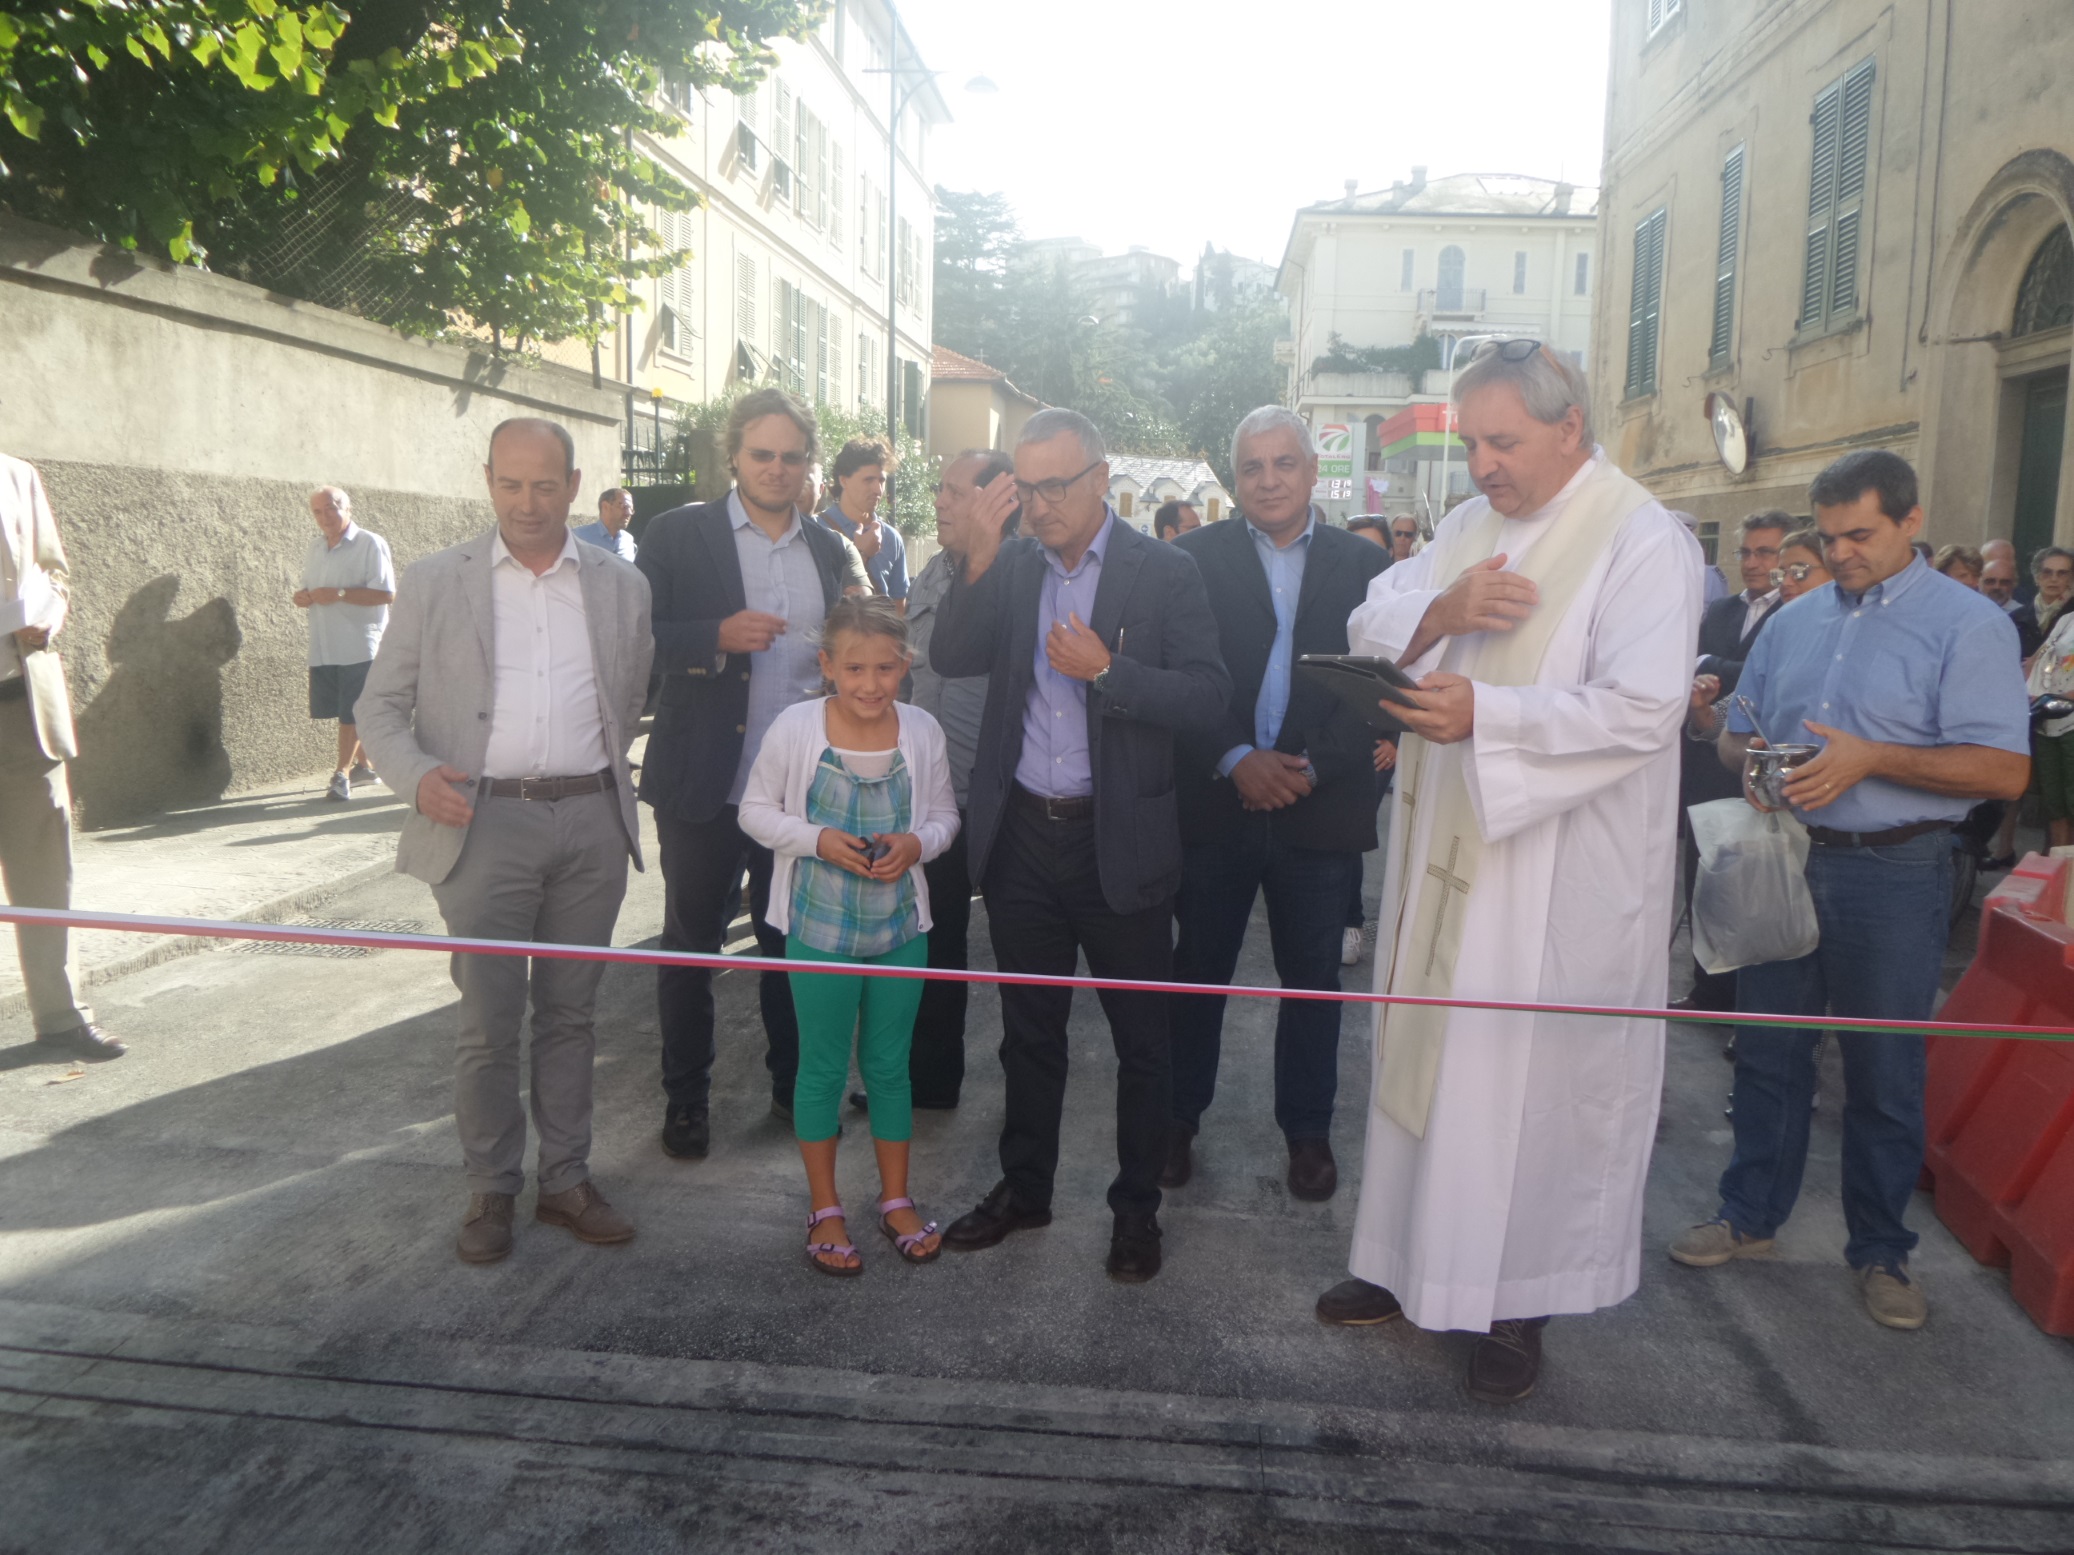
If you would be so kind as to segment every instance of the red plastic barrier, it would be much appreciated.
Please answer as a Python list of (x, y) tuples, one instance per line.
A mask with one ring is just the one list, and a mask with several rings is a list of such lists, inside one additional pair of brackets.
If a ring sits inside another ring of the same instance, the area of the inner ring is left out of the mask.
[[(2047, 1333), (2074, 1336), (2074, 1052), (2060, 1045), (2009, 1039), (1971, 1041), (1932, 1036), (1928, 1041), (1926, 1174), (1932, 1179), (1938, 1215), (1979, 1262), (2010, 1266), (2013, 1295)], [(1939, 1014), (1942, 1019), (2059, 1027), (2074, 1018), (2074, 930), (2063, 921), (2069, 862), (2031, 855), (1986, 900), (1975, 959)]]

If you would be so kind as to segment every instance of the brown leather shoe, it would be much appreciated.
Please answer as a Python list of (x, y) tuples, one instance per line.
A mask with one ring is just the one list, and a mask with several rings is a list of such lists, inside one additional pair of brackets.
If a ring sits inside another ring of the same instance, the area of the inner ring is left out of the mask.
[(556, 1194), (541, 1194), (536, 1205), (536, 1220), (565, 1227), (581, 1240), (596, 1244), (614, 1244), (632, 1240), (636, 1229), (629, 1218), (612, 1207), (586, 1179), (569, 1190)]
[(472, 1263), (486, 1263), (502, 1260), (512, 1249), (514, 1198), (509, 1193), (471, 1193), (458, 1238), (456, 1250), (461, 1260)]
[(1173, 1122), (1170, 1127), (1166, 1159), (1159, 1178), (1159, 1186), (1168, 1189), (1178, 1188), (1187, 1184), (1192, 1177), (1194, 1168), (1192, 1142), (1199, 1130), (1179, 1122)]
[(1287, 1180), (1290, 1193), (1298, 1199), (1316, 1202), (1328, 1200), (1335, 1194), (1338, 1183), (1336, 1163), (1328, 1141), (1321, 1139), (1291, 1141), (1289, 1146), (1290, 1160)]
[(1487, 1403), (1510, 1403), (1526, 1399), (1534, 1390), (1541, 1361), (1541, 1332), (1549, 1319), (1543, 1317), (1524, 1320), (1505, 1320), (1494, 1323), (1489, 1334), (1477, 1340), (1470, 1357), (1467, 1383), (1470, 1396)]

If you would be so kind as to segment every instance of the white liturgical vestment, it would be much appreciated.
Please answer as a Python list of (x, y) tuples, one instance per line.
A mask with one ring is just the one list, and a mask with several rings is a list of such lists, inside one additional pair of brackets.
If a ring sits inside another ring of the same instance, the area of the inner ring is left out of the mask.
[[(1484, 848), (1465, 910), (1452, 990), (1456, 998), (1660, 1007), (1666, 997), (1675, 872), (1680, 740), (1701, 609), (1703, 555), (1693, 537), (1654, 500), (1628, 514), (1574, 594), (1530, 685), (1477, 687), (1470, 739), (1434, 750), (1425, 785), (1463, 779)], [(1624, 1300), (1639, 1284), (1641, 1215), (1663, 1072), (1662, 1022), (1460, 1009), (1449, 1012), (1422, 1138), (1371, 1104), (1350, 1272), (1393, 1292), (1418, 1327), (1486, 1331), (1497, 1320), (1589, 1311)], [(1489, 510), (1478, 497), (1444, 519), (1431, 547), (1379, 575), (1348, 624), (1351, 652), (1399, 658), (1436, 597), (1433, 561)], [(1400, 788), (1390, 824), (1413, 829), (1406, 850), (1393, 849), (1384, 905), (1375, 987), (1387, 991), (1393, 958), (1413, 955), (1411, 914), (1392, 920), (1404, 870), (1420, 879), (1434, 863), (1431, 802), (1406, 815)], [(1543, 510), (1499, 525), (1494, 550), (1516, 567), (1604, 456), (1601, 450)], [(1405, 668), (1416, 676), (1455, 667), (1479, 639), (1447, 638)]]

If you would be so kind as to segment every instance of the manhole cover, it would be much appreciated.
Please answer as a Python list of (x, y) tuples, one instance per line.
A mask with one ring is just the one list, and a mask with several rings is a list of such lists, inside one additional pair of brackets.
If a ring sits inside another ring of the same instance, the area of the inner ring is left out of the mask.
[[(369, 947), (297, 943), (278, 941), (242, 941), (236, 949), (244, 953), (339, 958), (359, 958), (378, 953)], [(423, 933), (426, 925), (419, 920), (373, 920), (305, 918), (283, 926), (326, 929), (354, 932)]]

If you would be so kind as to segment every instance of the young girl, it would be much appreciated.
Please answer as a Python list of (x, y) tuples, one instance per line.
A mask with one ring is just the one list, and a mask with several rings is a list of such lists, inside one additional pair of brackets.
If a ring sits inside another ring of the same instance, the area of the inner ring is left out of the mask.
[[(892, 601), (852, 596), (835, 605), (821, 631), (820, 667), (834, 695), (794, 705), (774, 720), (755, 760), (738, 813), (742, 830), (775, 854), (768, 921), (786, 934), (788, 959), (923, 967), (931, 919), (922, 862), (942, 854), (960, 827), (941, 728), (929, 714), (895, 700), (910, 663), (906, 622)], [(853, 1030), (881, 1179), (880, 1229), (908, 1263), (929, 1262), (941, 1251), (936, 1225), (923, 1223), (906, 1189), (911, 1131), (909, 1048), (923, 980), (818, 973), (791, 978), (800, 1032), (793, 1118), (811, 1194), (806, 1260), (818, 1272), (845, 1278), (862, 1273), (862, 1261), (848, 1237), (835, 1177), (839, 1103), (846, 1087)]]

